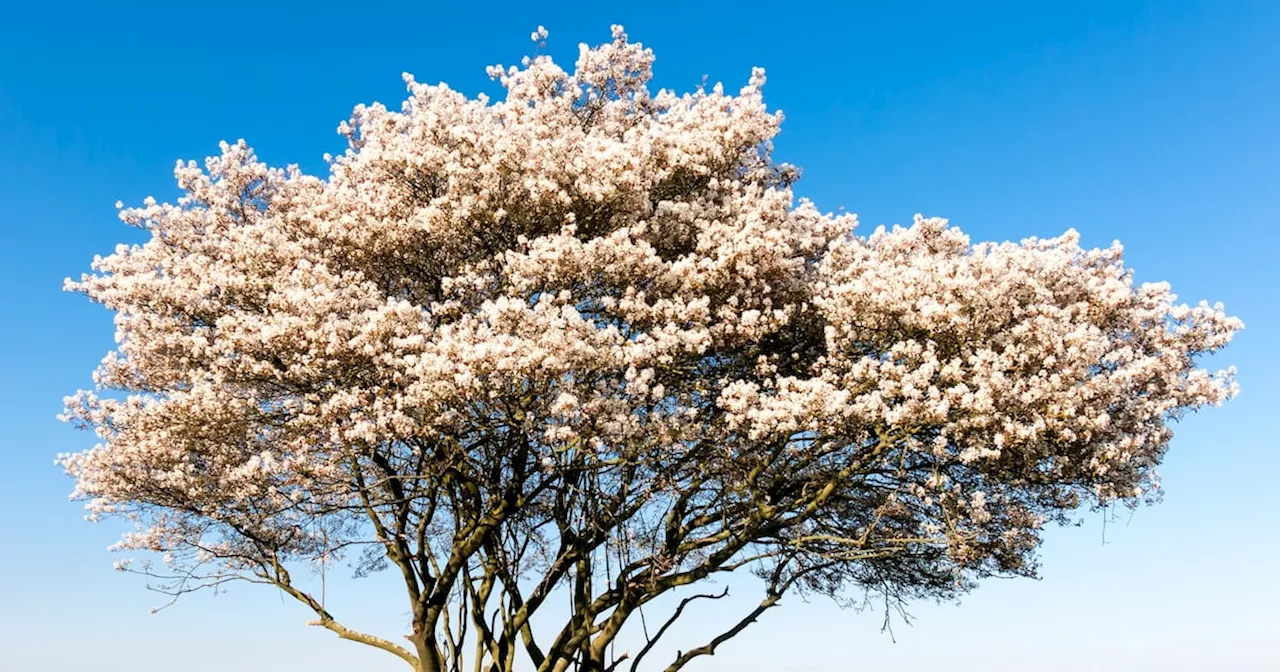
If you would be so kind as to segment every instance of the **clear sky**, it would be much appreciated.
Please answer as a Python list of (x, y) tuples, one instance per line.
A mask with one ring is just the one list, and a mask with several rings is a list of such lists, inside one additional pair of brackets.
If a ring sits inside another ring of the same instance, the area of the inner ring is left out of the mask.
[[(307, 615), (263, 588), (235, 587), (227, 595), (193, 597), (153, 616), (147, 610), (163, 601), (137, 578), (112, 572), (107, 546), (122, 528), (84, 522), (79, 504), (66, 501), (72, 484), (52, 463), (56, 453), (86, 449), (94, 438), (56, 422), (63, 395), (91, 384), (90, 372), (113, 343), (110, 313), (60, 289), (62, 278), (86, 271), (91, 258), (139, 235), (116, 221), (113, 202), (174, 197), (173, 162), (214, 153), (220, 139), (246, 138), (267, 162), (321, 170), (323, 153), (344, 147), (334, 128), (358, 102), (403, 100), (402, 71), (470, 93), (492, 89), (483, 66), (514, 63), (532, 48), (527, 35), (540, 23), (550, 29), (549, 53), (571, 63), (578, 43), (604, 41), (613, 22), (656, 50), (656, 84), (688, 91), (705, 75), (736, 89), (756, 64), (768, 68), (767, 102), (787, 113), (776, 155), (805, 169), (798, 190), (825, 208), (858, 211), (865, 227), (909, 221), (915, 212), (949, 217), (977, 240), (1053, 235), (1074, 226), (1091, 246), (1122, 240), (1140, 281), (1169, 280), (1185, 301), (1222, 300), (1248, 327), (1214, 364), (1239, 366), (1240, 398), (1181, 422), (1163, 474), (1166, 502), (1103, 527), (1102, 515), (1084, 514), (1082, 527), (1049, 532), (1043, 551), (1043, 580), (989, 582), (959, 605), (918, 605), (915, 625), (881, 635), (877, 615), (843, 612), (828, 603), (791, 600), (695, 669), (708, 670), (1149, 670), (1279, 670), (1280, 543), (1273, 526), (1280, 461), (1274, 424), (1280, 400), (1277, 202), (1280, 194), (1280, 2), (805, 3), (767, 2), (589, 3), (477, 3), (464, 10), (432, 2), (68, 3), (53, 0), (8, 6), (0, 22), (0, 449), (0, 670), (127, 672), (399, 670), (399, 660), (302, 626)], [(351, 621), (396, 635), (404, 611), (383, 580), (331, 582), (330, 598), (344, 600)]]

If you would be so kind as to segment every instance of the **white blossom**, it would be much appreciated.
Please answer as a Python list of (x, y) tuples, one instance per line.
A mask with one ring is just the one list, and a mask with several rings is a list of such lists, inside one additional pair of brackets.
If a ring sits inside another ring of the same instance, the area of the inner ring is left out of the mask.
[(94, 272), (66, 285), (116, 312), (117, 345), (95, 374), (100, 390), (67, 397), (65, 417), (97, 432), (99, 446), (60, 458), (93, 515), (130, 515), (138, 527), (119, 547), (167, 552), (196, 548), (238, 571), (258, 571), (249, 559), (268, 547), (291, 556), (328, 559), (338, 536), (372, 534), (345, 523), (376, 476), (380, 449), (417, 479), (455, 469), (485, 446), (529, 446), (528, 472), (559, 479), (559, 464), (624, 458), (653, 469), (645, 497), (691, 481), (687, 472), (660, 470), (697, 446), (716, 446), (694, 465), (724, 480), (786, 446), (780, 469), (852, 468), (842, 488), (863, 493), (865, 473), (885, 473), (895, 493), (865, 505), (900, 537), (939, 537), (960, 566), (1028, 555), (1043, 521), (1081, 503), (1137, 498), (1155, 491), (1172, 419), (1235, 395), (1234, 372), (1199, 369), (1196, 357), (1222, 349), (1242, 325), (1219, 305), (1180, 305), (1166, 284), (1135, 285), (1118, 246), (1086, 250), (1073, 230), (1051, 239), (975, 244), (943, 219), (916, 216), (911, 225), (859, 234), (854, 215), (825, 213), (792, 192), (795, 169), (774, 163), (770, 149), (783, 117), (763, 104), (764, 71), (756, 69), (735, 96), (719, 85), (682, 95), (649, 89), (654, 55), (615, 26), (609, 44), (582, 49), (572, 73), (540, 54), (519, 67), (489, 68), (507, 94), (496, 102), (405, 77), (409, 97), (398, 111), (376, 103), (358, 106), (339, 129), (350, 144), (321, 177), (261, 163), (246, 142), (227, 143), (202, 165), (179, 162), (175, 171), (182, 198), (121, 209), (120, 218), (151, 233), (150, 240), (93, 260)]

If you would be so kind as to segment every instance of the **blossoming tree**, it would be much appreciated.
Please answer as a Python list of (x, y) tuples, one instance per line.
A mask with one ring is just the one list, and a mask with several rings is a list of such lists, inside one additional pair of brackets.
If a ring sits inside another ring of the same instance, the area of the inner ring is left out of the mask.
[[(653, 55), (615, 27), (612, 42), (582, 51), (572, 74), (544, 55), (489, 72), (506, 88), (506, 100), (475, 99), (407, 77), (409, 96), (400, 111), (361, 105), (340, 128), (350, 145), (324, 178), (265, 166), (242, 141), (205, 163), (178, 163), (179, 201), (121, 210), (122, 220), (151, 232), (146, 244), (119, 248), (69, 287), (115, 311), (119, 344), (95, 374), (100, 390), (69, 397), (67, 417), (98, 432), (98, 447), (61, 458), (93, 515), (121, 516), (137, 525), (119, 547), (163, 553), (166, 564), (147, 567), (174, 595), (236, 579), (273, 585), (315, 612), (315, 625), (398, 656), (419, 672), (463, 669), (610, 670), (654, 664), (671, 672), (713, 651), (790, 593), (871, 594), (887, 602), (957, 595), (985, 576), (1033, 574), (1040, 530), (1080, 507), (1151, 500), (1174, 418), (1234, 394), (1231, 372), (1208, 373), (1195, 358), (1223, 347), (1242, 324), (1216, 307), (1179, 305), (1164, 283), (1135, 286), (1119, 249), (1083, 250), (1074, 231), (1054, 239), (978, 245), (942, 220), (917, 217), (911, 226), (856, 236), (854, 216), (825, 214), (791, 192), (797, 171), (770, 158), (781, 116), (764, 107), (760, 69), (735, 96), (718, 86), (683, 95), (648, 89)], [(294, 574), (345, 553), (358, 571), (387, 567), (402, 579), (412, 628), (385, 638), (353, 630)], [(755, 572), (766, 586), (761, 602), (704, 645), (658, 661), (654, 645), (700, 596), (691, 584), (740, 569)], [(668, 594), (683, 597), (628, 659), (609, 646), (643, 606)]]

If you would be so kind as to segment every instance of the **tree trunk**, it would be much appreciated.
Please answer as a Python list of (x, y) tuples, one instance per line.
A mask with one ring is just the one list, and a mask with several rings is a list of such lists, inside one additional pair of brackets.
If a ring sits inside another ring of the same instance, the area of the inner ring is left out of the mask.
[(415, 636), (413, 641), (419, 661), (416, 672), (444, 672), (444, 664), (438, 647), (433, 639)]

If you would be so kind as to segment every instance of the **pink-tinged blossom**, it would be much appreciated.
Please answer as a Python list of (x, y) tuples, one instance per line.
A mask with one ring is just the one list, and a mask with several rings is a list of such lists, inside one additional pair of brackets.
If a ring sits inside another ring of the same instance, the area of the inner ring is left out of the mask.
[[(795, 169), (774, 162), (769, 151), (783, 117), (762, 102), (763, 69), (733, 96), (720, 85), (685, 94), (649, 90), (654, 55), (615, 26), (611, 43), (582, 50), (572, 73), (542, 55), (488, 71), (506, 90), (505, 100), (475, 98), (404, 75), (409, 97), (398, 110), (362, 104), (339, 129), (350, 145), (322, 177), (265, 165), (245, 142), (227, 143), (203, 165), (180, 162), (174, 172), (183, 197), (121, 210), (120, 218), (151, 233), (150, 240), (93, 260), (94, 272), (66, 285), (116, 312), (117, 345), (94, 375), (98, 387), (128, 394), (69, 396), (66, 417), (97, 432), (99, 446), (61, 459), (93, 516), (122, 514), (138, 526), (119, 546), (168, 553), (178, 566), (211, 562), (230, 572), (270, 575), (272, 557), (328, 563), (344, 544), (397, 543), (362, 522), (362, 497), (396, 477), (415, 498), (422, 484), (454, 483), (500, 444), (528, 446), (526, 461), (501, 467), (557, 491), (584, 466), (642, 465), (643, 479), (624, 495), (658, 502), (692, 483), (716, 483), (726, 498), (775, 482), (750, 511), (774, 511), (789, 480), (847, 473), (803, 536), (774, 535), (780, 544), (833, 557), (831, 548), (805, 545), (836, 527), (864, 549), (930, 543), (943, 550), (928, 567), (1015, 571), (1030, 560), (1041, 525), (1076, 506), (1152, 496), (1173, 419), (1236, 394), (1233, 372), (1198, 369), (1197, 357), (1223, 348), (1242, 324), (1217, 305), (1181, 305), (1166, 284), (1135, 285), (1119, 247), (1083, 249), (1074, 230), (1052, 239), (976, 244), (945, 220), (917, 216), (911, 226), (858, 233), (854, 215), (825, 213), (792, 193)], [(623, 536), (636, 553), (651, 552), (662, 537), (636, 515)], [(453, 530), (422, 523), (435, 536)]]

